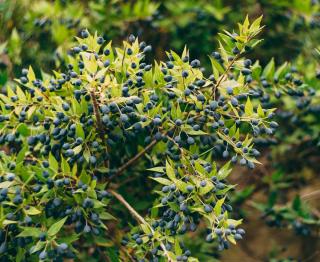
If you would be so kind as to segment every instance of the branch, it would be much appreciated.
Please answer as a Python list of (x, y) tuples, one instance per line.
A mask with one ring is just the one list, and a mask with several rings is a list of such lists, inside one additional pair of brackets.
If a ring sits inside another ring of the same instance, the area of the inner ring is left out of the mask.
[(147, 153), (147, 151), (153, 147), (157, 142), (158, 141), (154, 140), (152, 142), (136, 155), (125, 163), (125, 164), (118, 168), (117, 172), (116, 172), (115, 176), (121, 175), (127, 168), (133, 164)]
[[(232, 67), (237, 60), (241, 55), (245, 49), (245, 47), (241, 47), (243, 48), (241, 49), (239, 54), (235, 55), (234, 57), (223, 74), (221, 76), (217, 83), (212, 90), (211, 94), (211, 98), (213, 95), (215, 99), (215, 92), (218, 86), (220, 86), (221, 83), (225, 77), (226, 76), (227, 76)], [(252, 37), (250, 37), (247, 39), (247, 43), (251, 41)]]
[[(118, 168), (118, 169), (114, 175), (112, 176), (111, 176), (110, 180), (115, 176), (121, 175), (127, 168), (133, 164), (147, 153), (147, 151), (151, 149), (152, 147), (156, 145), (158, 141), (154, 139), (154, 140), (141, 151), (136, 155), (125, 163), (125, 164)], [(163, 135), (167, 135), (167, 133), (174, 129), (170, 129), (169, 131), (163, 133)]]
[[(108, 152), (108, 147), (106, 143), (105, 142), (105, 135), (104, 128), (102, 124), (101, 117), (99, 109), (99, 107), (95, 94), (93, 90), (91, 90), (90, 93), (91, 98), (93, 102), (94, 116), (95, 114), (96, 119), (98, 132), (101, 140), (102, 140), (102, 142), (105, 146), (107, 150), (107, 154)], [(109, 167), (109, 161), (106, 160), (105, 163), (106, 167)]]
[(113, 195), (127, 208), (137, 221), (143, 224), (145, 224), (149, 226), (149, 224), (145, 221), (143, 217), (139, 215), (135, 209), (119, 194), (116, 192), (112, 190), (109, 190), (109, 192)]
[[(129, 211), (132, 215), (138, 222), (147, 226), (153, 234), (155, 233), (153, 229), (143, 217), (138, 213), (137, 212), (122, 196), (116, 192), (112, 190), (109, 190), (109, 192), (123, 204)], [(163, 242), (159, 240), (161, 249), (162, 249), (165, 255), (168, 259), (168, 261), (172, 261), (165, 246)]]
[(302, 195), (301, 198), (303, 200), (307, 200), (320, 197), (320, 190), (315, 190), (317, 191), (313, 191), (309, 193)]
[(238, 55), (236, 55), (230, 63), (223, 74), (220, 77), (217, 83), (213, 88), (210, 96), (212, 97), (213, 95), (215, 98), (215, 92), (222, 82), (224, 80), (225, 76), (227, 76), (233, 65), (238, 58)]
[[(158, 141), (156, 140), (154, 140), (141, 151), (136, 155), (130, 159), (123, 165), (117, 169), (116, 173), (112, 175), (109, 177), (109, 181), (106, 186), (107, 188), (111, 182), (112, 179), (117, 176), (121, 175), (126, 169), (137, 161), (146, 154), (148, 150), (150, 150), (153, 146), (157, 144)], [(170, 130), (169, 131), (164, 133), (165, 136)]]

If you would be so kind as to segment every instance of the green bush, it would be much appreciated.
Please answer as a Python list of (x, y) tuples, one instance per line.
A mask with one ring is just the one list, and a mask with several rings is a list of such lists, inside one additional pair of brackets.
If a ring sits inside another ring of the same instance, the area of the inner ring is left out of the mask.
[[(15, 90), (8, 89), (8, 95), (1, 95), (1, 142), (8, 147), (8, 152), (2, 152), (1, 159), (2, 252), (9, 260), (10, 254), (17, 254), (16, 259), (21, 260), (28, 255), (31, 259), (37, 254), (41, 260), (76, 256), (77, 251), (73, 245), (79, 245), (82, 239), (91, 238), (92, 245), (96, 245), (97, 238), (107, 229), (107, 221), (111, 219), (121, 219), (121, 210), (114, 211), (114, 206), (109, 204), (112, 195), (123, 204), (138, 222), (138, 226), (131, 229), (131, 237), (122, 239), (122, 244), (136, 250), (134, 255), (141, 259), (165, 257), (169, 260), (183, 260), (191, 254), (182, 248), (176, 235), (183, 234), (188, 230), (195, 231), (201, 220), (205, 220), (209, 231), (206, 241), (219, 241), (219, 249), (227, 248), (229, 244), (241, 239), (244, 231), (237, 228), (242, 221), (229, 218), (232, 208), (228, 203), (227, 193), (234, 188), (225, 179), (231, 171), (230, 162), (219, 168), (212, 160), (213, 153), (219, 144), (225, 148), (222, 154), (224, 158), (232, 157), (232, 162), (254, 168), (258, 154), (252, 142), (253, 136), (272, 135), (278, 124), (269, 120), (273, 115), (274, 109), (264, 110), (259, 103), (250, 102), (250, 85), (261, 67), (252, 64), (251, 60), (242, 58), (244, 53), (260, 42), (254, 38), (261, 31), (260, 18), (250, 24), (247, 18), (237, 34), (226, 33), (221, 36), (225, 44), (211, 59), (214, 74), (206, 78), (201, 71), (199, 59), (190, 61), (189, 52), (185, 49), (181, 57), (172, 51), (168, 53), (169, 62), (155, 62), (153, 66), (144, 62), (144, 58), (152, 48), (131, 35), (122, 48), (112, 49), (111, 42), (105, 44), (104, 38), (82, 31), (79, 45), (72, 48), (67, 71), (63, 73), (55, 72), (53, 76), (43, 75), (42, 80), (36, 77), (31, 67), (23, 70)], [(163, 186), (155, 191), (159, 197), (153, 202), (149, 216), (142, 217), (116, 190), (132, 177), (144, 174), (146, 169), (156, 174), (150, 178)], [(264, 71), (266, 78), (272, 73), (269, 65)], [(236, 76), (229, 79), (228, 74), (232, 70)], [(197, 259), (189, 257), (190, 262)], [(135, 170), (133, 163), (140, 169)]]
[[(0, 81), (3, 91), (0, 97), (0, 261), (27, 261), (72, 259), (94, 261), (168, 261), (214, 261), (226, 252), (219, 252), (242, 239), (249, 217), (248, 204), (261, 212), (261, 216), (270, 227), (289, 228), (309, 241), (318, 237), (319, 213), (306, 202), (318, 196), (317, 191), (305, 194), (305, 190), (317, 182), (317, 157), (319, 153), (319, 77), (317, 48), (319, 41), (319, 3), (315, 1), (224, 1), (114, 1), (33, 1), (19, 0), (0, 2), (0, 23), (4, 30), (0, 40)], [(261, 30), (259, 17), (251, 25), (247, 19), (234, 31), (229, 31), (247, 12), (256, 18), (262, 12), (267, 27), (262, 34), (264, 41), (255, 38)], [(243, 171), (242, 166), (250, 169), (245, 185), (237, 186)], [(105, 33), (101, 37), (82, 28)], [(263, 192), (265, 199), (257, 199), (255, 195)], [(237, 244), (242, 248), (250, 237)], [(269, 258), (278, 257), (274, 252)], [(176, 50), (165, 53), (170, 48)]]

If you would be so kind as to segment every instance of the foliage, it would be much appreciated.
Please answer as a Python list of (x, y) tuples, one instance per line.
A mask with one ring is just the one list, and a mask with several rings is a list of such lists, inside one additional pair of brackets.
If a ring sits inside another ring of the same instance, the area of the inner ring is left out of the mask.
[[(141, 259), (153, 261), (163, 260), (214, 261), (230, 243), (234, 244), (244, 237), (244, 231), (239, 225), (246, 220), (248, 203), (259, 211), (269, 227), (292, 228), (294, 232), (305, 237), (318, 237), (319, 212), (305, 202), (317, 197), (317, 191), (305, 194), (304, 189), (316, 183), (317, 161), (319, 154), (319, 75), (317, 47), (319, 42), (319, 1), (219, 1), (145, 1), (74, 1), (18, 0), (0, 2), (0, 23), (4, 33), (0, 37), (0, 80), (3, 92), (0, 96), (0, 175), (1, 226), (0, 235), (0, 256), (3, 261), (36, 261), (40, 259), (76, 257), (80, 260), (96, 261), (92, 257), (110, 261)], [(266, 27), (262, 34), (264, 41), (255, 38), (261, 30), (259, 17), (251, 25), (247, 18), (236, 32), (230, 30), (247, 12), (254, 18), (263, 13)], [(252, 170), (247, 183), (236, 187), (241, 165)], [(105, 33), (100, 36), (90, 33), (82, 28)], [(254, 197), (261, 192), (266, 196), (263, 200)], [(133, 31), (139, 38), (132, 35), (121, 41)], [(176, 51), (162, 52), (169, 47)], [(145, 44), (141, 39), (151, 43), (153, 47)], [(13, 81), (15, 74), (22, 77)]]
[[(254, 17), (263, 13), (268, 29), (264, 33), (265, 41), (256, 50), (253, 56), (265, 63), (272, 57), (276, 57), (278, 62), (281, 63), (300, 54), (310, 58), (310, 51), (318, 46), (319, 38), (319, 1), (309, 1), (299, 0), (291, 2), (286, 0), (276, 1), (254, 1), (250, 0), (240, 1), (205, 0), (161, 1), (140, 0), (136, 1), (111, 0), (87, 1), (57, 0), (53, 1), (41, 0), (33, 0), (31, 5), (29, 0), (6, 0), (0, 3), (1, 26), (4, 30), (0, 39), (2, 43), (0, 50), (3, 55), (2, 62), (5, 67), (1, 71), (1, 83), (6, 83), (13, 69), (16, 75), (25, 64), (33, 64), (36, 71), (41, 69), (48, 71), (65, 63), (67, 51), (74, 43), (70, 36), (75, 35), (84, 28), (90, 28), (94, 31), (104, 32), (103, 38), (119, 42), (126, 36), (134, 32), (158, 48), (154, 50), (158, 58), (164, 59), (161, 51), (165, 49), (181, 50), (186, 42), (194, 56), (205, 60), (205, 55), (210, 53), (216, 45), (215, 35), (222, 29), (232, 29), (234, 23), (239, 22), (247, 13)], [(29, 50), (22, 53), (18, 50)]]
[[(1, 142), (8, 146), (10, 152), (2, 154), (2, 231), (6, 237), (3, 244), (8, 246), (9, 253), (20, 253), (19, 260), (27, 254), (19, 249), (15, 250), (14, 242), (20, 240), (20, 246), (31, 246), (27, 253), (31, 257), (35, 252), (42, 259), (73, 255), (75, 251), (72, 245), (74, 241), (91, 233), (99, 235), (101, 230), (107, 229), (104, 220), (110, 219), (113, 215), (104, 211), (108, 207), (110, 194), (114, 196), (128, 208), (140, 224), (132, 229), (134, 243), (121, 242), (137, 250), (134, 255), (140, 258), (163, 256), (170, 260), (180, 260), (181, 255), (186, 255), (175, 235), (195, 230), (201, 219), (206, 220), (209, 233), (206, 240), (218, 239), (220, 250), (228, 247), (228, 241), (233, 243), (242, 238), (244, 231), (236, 228), (242, 221), (230, 219), (228, 213), (233, 210), (227, 202), (227, 192), (234, 187), (224, 180), (230, 172), (230, 162), (219, 168), (210, 160), (216, 143), (226, 146), (223, 155), (226, 159), (230, 151), (234, 151), (233, 162), (239, 157), (241, 164), (253, 169), (258, 152), (253, 148), (251, 131), (257, 137), (261, 132), (270, 135), (278, 125), (270, 120), (273, 109), (264, 110), (260, 104), (251, 103), (248, 77), (252, 74), (251, 61), (239, 59), (248, 50), (260, 42), (254, 38), (261, 31), (260, 18), (250, 24), (247, 18), (237, 34), (221, 34), (224, 44), (211, 60), (213, 67), (213, 75), (206, 79), (200, 69), (200, 60), (189, 61), (189, 53), (186, 48), (181, 57), (172, 51), (168, 53), (169, 61), (156, 63), (152, 66), (144, 62), (144, 57), (151, 48), (131, 35), (121, 48), (112, 49), (111, 42), (104, 44), (104, 39), (96, 34), (92, 36), (86, 31), (82, 31), (82, 39), (78, 38), (79, 45), (72, 48), (68, 70), (64, 73), (55, 72), (53, 76), (43, 75), (43, 79), (37, 79), (31, 67), (23, 71), (15, 90), (8, 89), (8, 96), (2, 95)], [(153, 147), (157, 154), (144, 164), (154, 166), (148, 170), (157, 172), (152, 179), (164, 186), (155, 192), (161, 197), (153, 205), (150, 216), (143, 218), (134, 211), (121, 196), (113, 190), (112, 178), (118, 180), (131, 164)], [(238, 72), (237, 78), (230, 79), (226, 76), (232, 67)], [(135, 156), (130, 152), (138, 151), (141, 146), (146, 147)], [(114, 150), (124, 143), (131, 146)], [(114, 167), (124, 164), (114, 172)], [(132, 158), (126, 163), (120, 162)], [(263, 73), (268, 73), (268, 66)]]

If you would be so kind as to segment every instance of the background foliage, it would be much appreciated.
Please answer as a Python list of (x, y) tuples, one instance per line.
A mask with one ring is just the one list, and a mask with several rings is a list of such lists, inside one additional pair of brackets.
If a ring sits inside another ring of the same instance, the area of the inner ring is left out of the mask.
[[(79, 36), (82, 29), (87, 28), (92, 32), (98, 31), (108, 43), (111, 39), (117, 47), (132, 33), (153, 46), (152, 55), (146, 57), (146, 62), (152, 62), (151, 57), (161, 60), (168, 58), (165, 51), (172, 49), (180, 55), (186, 44), (190, 53), (190, 61), (196, 58), (202, 61), (205, 75), (211, 75), (211, 60), (207, 56), (218, 49), (219, 32), (225, 30), (232, 31), (239, 21), (243, 21), (245, 16), (256, 18), (263, 14), (263, 25), (267, 25), (259, 37), (265, 39), (247, 54), (253, 61), (260, 60), (252, 67), (254, 82), (250, 85), (255, 85), (258, 93), (260, 89), (264, 90), (262, 95), (256, 95), (263, 108), (278, 108), (275, 118), (280, 127), (273, 138), (262, 137), (254, 141), (262, 155), (257, 159), (264, 164), (256, 166), (252, 172), (238, 165), (227, 179), (230, 183), (238, 185), (235, 191), (229, 194), (235, 218), (244, 218), (244, 226), (247, 232), (246, 238), (228, 251), (217, 252), (215, 245), (204, 243), (204, 238), (190, 234), (190, 244), (187, 237), (185, 244), (200, 261), (208, 261), (220, 258), (226, 261), (241, 254), (249, 261), (299, 259), (310, 261), (319, 259), (319, 214), (317, 200), (319, 196), (319, 179), (316, 174), (319, 169), (319, 107), (318, 56), (317, 51), (320, 35), (320, 17), (318, 1), (301, 0), (289, 1), (284, 0), (270, 1), (261, 0), (227, 1), (218, 0), (152, 1), (145, 0), (133, 1), (75, 1), (5, 0), (0, 3), (0, 21), (2, 32), (0, 39), (0, 82), (3, 93), (16, 86), (13, 80), (21, 76), (21, 70), (31, 64), (36, 76), (51, 74), (52, 69), (66, 71), (69, 59), (67, 55), (77, 42), (73, 36)], [(151, 187), (144, 179), (135, 179), (122, 189), (137, 210), (143, 212), (152, 204), (154, 197), (150, 197)], [(102, 245), (111, 258), (117, 251), (111, 242)], [(264, 238), (272, 239), (273, 244), (267, 245), (255, 235), (258, 227)], [(221, 165), (226, 162), (223, 157), (224, 148), (218, 149), (215, 157)], [(133, 224), (131, 216), (123, 211), (119, 205), (119, 213)], [(93, 254), (88, 245), (88, 249), (80, 255), (81, 259), (90, 259), (87, 254)], [(124, 233), (114, 229), (111, 224), (111, 231), (119, 240)], [(139, 193), (134, 189), (143, 187), (150, 188)], [(290, 239), (299, 234), (291, 243)], [(288, 89), (287, 80), (292, 87)], [(295, 94), (297, 86), (300, 91)], [(260, 229), (262, 224), (266, 230)]]

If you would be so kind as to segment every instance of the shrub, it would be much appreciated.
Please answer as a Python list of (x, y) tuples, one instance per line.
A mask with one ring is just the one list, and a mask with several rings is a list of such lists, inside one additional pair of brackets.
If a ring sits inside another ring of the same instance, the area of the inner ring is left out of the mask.
[[(0, 172), (1, 229), (0, 234), (0, 252), (3, 260), (32, 261), (80, 257), (82, 250), (92, 248), (97, 256), (114, 261), (136, 259), (140, 261), (198, 261), (181, 241), (186, 232), (206, 229), (205, 241), (217, 243), (221, 251), (244, 237), (244, 231), (240, 226), (242, 221), (233, 217), (229, 194), (236, 187), (228, 183), (227, 178), (236, 162), (252, 170), (259, 161), (255, 158), (260, 155), (253, 142), (254, 138), (269, 138), (279, 126), (273, 119), (275, 109), (258, 101), (272, 84), (281, 87), (278, 92), (293, 95), (306, 93), (305, 87), (286, 78), (289, 67), (286, 63), (276, 71), (273, 61), (263, 70), (259, 64), (243, 57), (261, 41), (255, 38), (261, 30), (261, 17), (251, 23), (246, 19), (237, 32), (221, 34), (220, 50), (210, 56), (213, 74), (207, 77), (203, 72), (200, 61), (192, 58), (186, 47), (181, 56), (172, 51), (167, 53), (168, 61), (149, 64), (148, 53), (152, 50), (150, 46), (130, 35), (121, 48), (114, 48), (96, 33), (92, 35), (86, 30), (82, 31), (77, 44), (70, 51), (69, 62), (64, 73), (54, 71), (52, 76), (44, 73), (38, 79), (32, 68), (23, 69), (16, 88), (7, 90), (7, 95), (0, 94), (0, 141), (4, 149), (1, 153)], [(143, 206), (135, 207), (136, 199), (146, 199)], [(115, 247), (105, 250), (105, 246)], [(125, 216), (129, 212), (132, 218)]]

